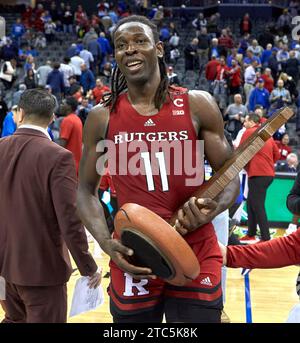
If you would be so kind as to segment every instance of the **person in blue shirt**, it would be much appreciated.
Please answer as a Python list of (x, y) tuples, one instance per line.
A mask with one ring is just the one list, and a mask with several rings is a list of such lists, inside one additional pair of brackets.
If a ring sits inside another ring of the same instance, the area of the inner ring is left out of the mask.
[(85, 94), (89, 91), (93, 89), (96, 85), (95, 78), (93, 74), (90, 69), (87, 68), (86, 64), (82, 64), (81, 67), (82, 75), (81, 73), (80, 79), (80, 83), (83, 88)]
[(258, 81), (257, 86), (251, 91), (249, 100), (249, 104), (248, 106), (250, 111), (254, 111), (256, 105), (261, 105), (266, 111), (268, 110), (270, 106), (269, 99), (270, 95), (267, 89), (264, 88), (264, 80), (260, 78)]
[(267, 44), (266, 48), (263, 52), (261, 57), (261, 61), (262, 65), (264, 68), (268, 66), (268, 63), (270, 58), (272, 54), (272, 44)]
[(14, 115), (17, 111), (17, 105), (13, 106), (10, 112), (8, 112), (4, 119), (3, 124), (3, 126), (1, 134), (1, 138), (12, 135), (16, 130), (16, 124), (14, 120)]
[(25, 32), (25, 28), (23, 24), (21, 23), (21, 19), (19, 18), (18, 17), (15, 24), (13, 24), (11, 31), (11, 35), (14, 41), (15, 40), (16, 42), (18, 47), (20, 47), (22, 36), (23, 36)]

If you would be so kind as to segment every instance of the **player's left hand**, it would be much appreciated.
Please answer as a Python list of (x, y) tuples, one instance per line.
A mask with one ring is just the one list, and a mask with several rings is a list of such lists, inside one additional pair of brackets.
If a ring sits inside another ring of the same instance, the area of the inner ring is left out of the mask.
[(218, 205), (216, 201), (208, 198), (201, 198), (197, 199), (196, 197), (192, 197), (184, 204), (183, 208), (178, 211), (178, 219), (175, 224), (175, 228), (180, 234), (184, 235), (195, 230), (201, 226), (205, 224), (210, 222), (217, 214), (216, 210)]

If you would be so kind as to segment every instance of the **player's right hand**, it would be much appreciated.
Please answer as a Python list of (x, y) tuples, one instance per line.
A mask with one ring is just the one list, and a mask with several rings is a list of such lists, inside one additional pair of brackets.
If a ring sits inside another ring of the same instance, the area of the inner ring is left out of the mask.
[(127, 259), (134, 255), (134, 251), (131, 249), (123, 245), (119, 240), (113, 239), (108, 239), (101, 245), (103, 249), (111, 258), (118, 267), (130, 275), (135, 279), (157, 279), (156, 275), (152, 274), (152, 270), (149, 268), (136, 266), (130, 263)]

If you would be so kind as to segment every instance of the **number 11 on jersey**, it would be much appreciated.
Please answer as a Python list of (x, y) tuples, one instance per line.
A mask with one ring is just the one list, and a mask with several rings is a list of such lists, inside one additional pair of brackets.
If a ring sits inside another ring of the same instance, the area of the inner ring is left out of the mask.
[[(146, 178), (148, 187), (148, 191), (154, 191), (155, 189), (153, 174), (150, 159), (150, 153), (148, 152), (142, 152), (141, 155), (142, 160), (143, 158), (146, 175)], [(168, 191), (169, 189), (165, 160), (164, 153), (162, 152), (157, 152), (156, 151), (155, 156), (158, 160), (160, 173), (162, 188), (163, 191)]]

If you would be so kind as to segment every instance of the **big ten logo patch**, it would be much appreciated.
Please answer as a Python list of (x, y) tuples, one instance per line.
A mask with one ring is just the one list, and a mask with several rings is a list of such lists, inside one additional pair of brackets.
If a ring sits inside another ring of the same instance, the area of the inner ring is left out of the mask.
[(4, 17), (0, 16), (0, 39), (3, 39), (5, 37), (6, 33), (6, 22)]
[(123, 294), (123, 295), (128, 297), (137, 296), (141, 296), (149, 294), (149, 291), (143, 286), (146, 286), (148, 284), (148, 280), (146, 279), (142, 279), (136, 282), (134, 280), (129, 274), (125, 273), (124, 272), (125, 280), (125, 290)]
[[(173, 101), (174, 105), (178, 108), (182, 108), (184, 106), (183, 99), (179, 98), (178, 98)], [(184, 110), (180, 109), (182, 110), (177, 109), (175, 110), (173, 110), (172, 113), (174, 116), (180, 116), (185, 114)]]

